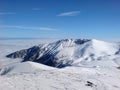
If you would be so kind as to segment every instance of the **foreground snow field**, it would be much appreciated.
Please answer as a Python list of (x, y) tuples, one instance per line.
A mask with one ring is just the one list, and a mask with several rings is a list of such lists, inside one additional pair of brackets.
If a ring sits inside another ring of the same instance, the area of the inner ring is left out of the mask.
[[(6, 58), (5, 56), (16, 51), (18, 51), (22, 49), (26, 49), (31, 47), (32, 46), (37, 45), (41, 43), (41, 40), (34, 41), (26, 40), (20, 40), (22, 41), (16, 40), (1, 40), (0, 43), (0, 75), (1, 73), (0, 80), (0, 90), (120, 90), (120, 54), (119, 50), (120, 48), (120, 44), (118, 43), (110, 43), (102, 41), (96, 40), (91, 40), (93, 41), (82, 46), (83, 49), (84, 47), (84, 57), (76, 59), (70, 66), (65, 67), (60, 69), (52, 67), (47, 66), (42, 64), (29, 61), (23, 62), (21, 64), (22, 59), (18, 58), (14, 59)], [(77, 49), (73, 50), (72, 47), (65, 49), (58, 48), (58, 50), (61, 50), (59, 56), (60, 55), (65, 53), (66, 56), (74, 56), (72, 55), (79, 57), (78, 51), (79, 53), (81, 49), (81, 48), (77, 46)], [(94, 53), (94, 57), (88, 57), (91, 56), (91, 51), (93, 55)], [(103, 53), (100, 52), (105, 52)], [(113, 53), (118, 53), (116, 54)]]

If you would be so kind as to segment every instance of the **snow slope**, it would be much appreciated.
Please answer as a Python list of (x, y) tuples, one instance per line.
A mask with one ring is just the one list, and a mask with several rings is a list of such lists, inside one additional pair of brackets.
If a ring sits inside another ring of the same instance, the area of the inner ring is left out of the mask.
[[(112, 43), (96, 40), (82, 40), (80, 39), (76, 40), (68, 39), (64, 39), (66, 40), (61, 40), (53, 43), (47, 44), (42, 44), (42, 48), (45, 48), (42, 50), (53, 50), (52, 53), (58, 51), (59, 51), (56, 56), (57, 57), (62, 57), (58, 61), (64, 60), (63, 59), (62, 54), (63, 55), (67, 57), (64, 58), (65, 61), (73, 60), (72, 61), (69, 66), (67, 66), (63, 68), (56, 68), (44, 65), (37, 62), (31, 62), (30, 60), (23, 62), (23, 58), (14, 59), (12, 58), (6, 58), (5, 55), (12, 52), (21, 50), (23, 48), (28, 48), (30, 47), (29, 43), (22, 43), (17, 45), (15, 40), (14, 43), (1, 43), (0, 46), (0, 74), (1, 72), (0, 81), (0, 90), (120, 90), (120, 55), (119, 53), (115, 53), (119, 51), (120, 45), (117, 43)], [(37, 44), (33, 42), (33, 46)], [(41, 48), (41, 45), (37, 46)], [(36, 58), (40, 58), (42, 56), (40, 56)], [(32, 55), (34, 56), (36, 52)]]

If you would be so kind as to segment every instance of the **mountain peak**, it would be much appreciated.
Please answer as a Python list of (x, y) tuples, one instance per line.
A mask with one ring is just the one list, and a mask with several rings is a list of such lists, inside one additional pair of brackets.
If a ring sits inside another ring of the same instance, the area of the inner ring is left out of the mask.
[(101, 57), (103, 57), (109, 55), (114, 55), (119, 49), (117, 44), (107, 42), (103, 41), (101, 41), (94, 39), (63, 39), (52, 43), (38, 46), (34, 46), (28, 49), (21, 50), (7, 55), (7, 57), (12, 58), (22, 58), (24, 63), (26, 61), (31, 61), (40, 63), (51, 66), (56, 67), (62, 67), (70, 65), (72, 65), (78, 60), (77, 62), (80, 63), (82, 59), (83, 60), (96, 60)]
[(55, 43), (67, 44), (65, 43), (70, 44), (70, 43), (77, 44), (82, 44), (86, 42), (90, 41), (90, 39), (63, 39), (58, 41)]

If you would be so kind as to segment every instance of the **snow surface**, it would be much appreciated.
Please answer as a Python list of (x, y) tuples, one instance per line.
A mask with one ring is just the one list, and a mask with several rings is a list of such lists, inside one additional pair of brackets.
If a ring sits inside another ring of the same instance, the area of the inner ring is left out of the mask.
[[(95, 39), (90, 42), (88, 42), (79, 47), (78, 46), (62, 49), (62, 47), (70, 46), (74, 44), (70, 40), (69, 42), (71, 43), (65, 43), (61, 45), (62, 46), (56, 49), (61, 50), (59, 54), (65, 54), (71, 57), (80, 57), (81, 55), (81, 48), (83, 52), (84, 50), (84, 57), (74, 61), (73, 66), (69, 66), (61, 69), (51, 67), (37, 63), (29, 61), (21, 63), (21, 59), (9, 59), (4, 56), (12, 52), (31, 47), (33, 45), (40, 44), (38, 40), (37, 41), (32, 43), (33, 42), (28, 43), (28, 42), (24, 40), (20, 42), (16, 40), (12, 41), (9, 41), (5, 40), (0, 41), (0, 75), (1, 73), (0, 80), (0, 90), (120, 90), (120, 54), (116, 55), (115, 54), (116, 51), (120, 48), (118, 43), (112, 43), (96, 40)], [(90, 57), (91, 53), (95, 55), (96, 59), (95, 60)], [(86, 57), (89, 57), (87, 61)], [(78, 62), (80, 62), (79, 64), (78, 66)]]

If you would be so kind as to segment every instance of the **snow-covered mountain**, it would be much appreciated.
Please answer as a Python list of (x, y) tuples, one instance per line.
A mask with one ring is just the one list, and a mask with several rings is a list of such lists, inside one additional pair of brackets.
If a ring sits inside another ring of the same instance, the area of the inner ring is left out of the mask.
[(7, 57), (12, 58), (20, 58), (24, 59), (22, 60), (23, 62), (27, 61), (31, 61), (41, 63), (50, 66), (61, 68), (61, 67), (70, 66), (80, 66), (81, 64), (81, 62), (87, 61), (100, 60), (105, 57), (108, 57), (116, 55), (120, 53), (120, 46), (118, 44), (114, 43), (107, 42), (93, 39), (74, 39), (76, 40), (70, 39), (64, 39), (52, 43), (46, 44), (41, 44), (37, 46), (34, 46), (28, 49), (24, 49), (7, 55)]

